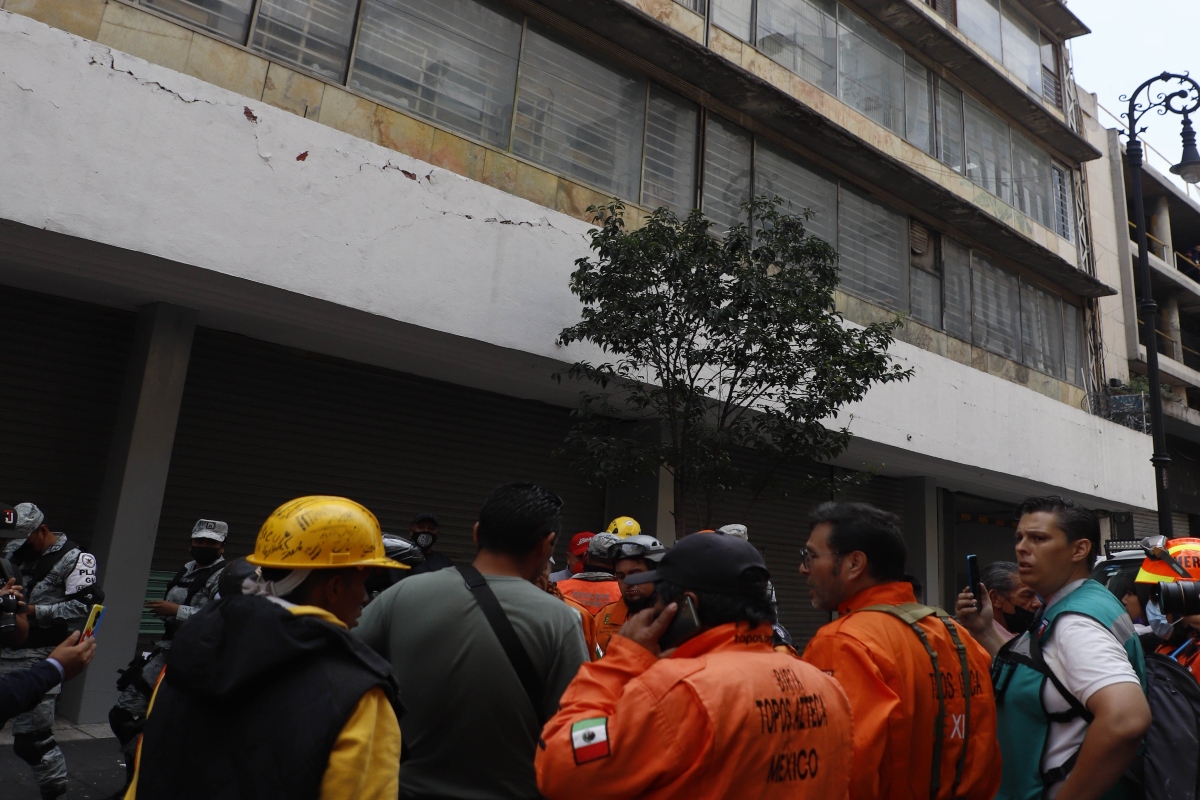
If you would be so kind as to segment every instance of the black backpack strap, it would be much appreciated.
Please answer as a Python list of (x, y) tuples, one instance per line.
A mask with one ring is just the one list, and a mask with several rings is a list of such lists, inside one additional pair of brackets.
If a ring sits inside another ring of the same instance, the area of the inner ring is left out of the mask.
[(543, 701), (545, 694), (542, 680), (538, 675), (532, 661), (519, 639), (515, 630), (485, 578), (473, 565), (456, 565), (462, 575), (498, 639), (510, 663), (514, 669), (527, 695), (539, 724), (544, 724)]
[(187, 567), (185, 566), (178, 570), (168, 583), (166, 588), (165, 593), (169, 593), (172, 589), (181, 584), (182, 581), (187, 571)]
[[(1047, 712), (1047, 720), (1062, 723), (1081, 717), (1088, 725), (1094, 720), (1094, 716), (1066, 687), (1046, 662), (1042, 651), (1040, 625), (1041, 617), (1039, 613), (1029, 633), (1030, 639), (1030, 658), (1035, 669), (1045, 675), (1071, 708), (1067, 712), (1053, 713)], [(1044, 787), (1048, 788), (1066, 779), (1076, 764), (1079, 754), (1078, 748), (1064, 763), (1052, 769), (1042, 772), (1041, 777)]]
[(37, 558), (27, 589), (31, 589), (47, 577), (55, 567), (71, 550), (76, 549), (83, 553), (83, 547), (69, 540), (64, 540), (62, 547), (43, 554)]
[[(182, 605), (190, 606), (196, 594), (203, 588), (214, 573), (226, 566), (227, 562), (222, 561), (219, 563), (210, 565), (196, 570), (189, 579), (188, 590), (187, 594)], [(177, 574), (171, 585), (168, 586), (168, 591), (179, 583), (182, 573), (186, 571), (186, 566), (181, 574)]]

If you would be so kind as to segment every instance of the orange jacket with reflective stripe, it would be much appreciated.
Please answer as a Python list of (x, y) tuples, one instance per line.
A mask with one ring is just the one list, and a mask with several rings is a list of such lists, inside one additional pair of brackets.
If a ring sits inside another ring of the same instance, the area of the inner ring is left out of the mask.
[(602, 607), (620, 599), (621, 595), (615, 578), (610, 578), (606, 580), (589, 580), (576, 577), (559, 582), (555, 585), (565, 597), (569, 597), (585, 607), (594, 616)]
[[(839, 608), (840, 618), (821, 628), (810, 641), (802, 658), (838, 679), (848, 696), (854, 713), (854, 779), (850, 795), (857, 800), (929, 800), (930, 796), (937, 704), (932, 663), (923, 643), (908, 624), (886, 613), (857, 610), (874, 605), (894, 605), (916, 602), (911, 585), (903, 581), (872, 586), (849, 599)], [(957, 794), (953, 793), (956, 764), (964, 743), (965, 713), (963, 678), (958, 653), (944, 623), (932, 616), (918, 622), (937, 654), (946, 700), (946, 706), (938, 799), (991, 800), (997, 792), (1001, 776), (1001, 761), (996, 729), (996, 708), (990, 676), (990, 656), (960, 625), (957, 632), (967, 650), (970, 681), (970, 718), (967, 755)]]
[(850, 708), (843, 691), (832, 679), (792, 656), (772, 651), (771, 627), (727, 624), (706, 631), (681, 645), (669, 658), (659, 659), (629, 639), (614, 635), (604, 658), (583, 666), (561, 699), (560, 710), (545, 726), (535, 760), (539, 789), (548, 800), (655, 798), (812, 798), (845, 800), (848, 796), (852, 751)]
[(610, 641), (624, 623), (628, 617), (628, 608), (622, 598), (603, 607), (595, 616), (596, 628), (596, 640), (602, 652), (607, 650)]

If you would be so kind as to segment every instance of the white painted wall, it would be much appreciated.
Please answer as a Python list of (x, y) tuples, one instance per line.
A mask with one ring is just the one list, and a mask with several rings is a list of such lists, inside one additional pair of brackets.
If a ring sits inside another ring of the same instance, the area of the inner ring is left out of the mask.
[[(481, 357), (512, 351), (530, 367), (523, 381), (547, 383), (544, 365), (588, 354), (554, 346), (555, 335), (577, 318), (578, 304), (566, 286), (574, 259), (587, 254), (585, 223), (340, 132), (16, 15), (0, 14), (0, 218), (190, 266), (201, 277), (184, 292), (154, 259), (98, 267), (57, 263), (19, 274), (24, 285), (71, 293), (129, 291), (198, 308), (201, 324), (228, 324), (267, 338), (308, 330), (307, 347), (346, 356), (327, 342), (355, 341), (360, 360), (387, 364), (390, 343), (359, 322), (355, 333), (335, 312), (369, 312), (373, 319), (476, 345)], [(1153, 497), (1149, 439), (1013, 384), (899, 342), (895, 355), (917, 371), (912, 382), (877, 389), (854, 409), (855, 458), (883, 460), (886, 472), (954, 479), (970, 472), (984, 482), (1006, 480), (1014, 492), (1042, 487), (1103, 500), (1108, 505), (1150, 507)], [(323, 301), (315, 313), (290, 312), (304, 303), (272, 307), (247, 301), (233, 312), (226, 285), (255, 297), (259, 288)], [(496, 389), (532, 396), (543, 390), (497, 383)], [(413, 368), (436, 373), (436, 364)]]

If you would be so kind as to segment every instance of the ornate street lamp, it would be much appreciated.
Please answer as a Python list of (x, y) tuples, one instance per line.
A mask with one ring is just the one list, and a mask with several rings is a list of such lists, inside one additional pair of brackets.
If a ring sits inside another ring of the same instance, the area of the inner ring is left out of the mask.
[[(1152, 462), (1155, 472), (1160, 535), (1174, 539), (1168, 483), (1169, 456), (1166, 448), (1157, 346), (1158, 307), (1153, 299), (1147, 245), (1146, 223), (1141, 175), (1143, 160), (1143, 147), (1137, 136), (1147, 129), (1137, 127), (1144, 115), (1156, 107), (1160, 116), (1169, 112), (1183, 116), (1182, 131), (1183, 153), (1181, 162), (1169, 170), (1188, 183), (1200, 183), (1200, 156), (1189, 115), (1200, 108), (1200, 85), (1186, 74), (1175, 74), (1165, 72), (1141, 84), (1130, 96), (1120, 98), (1128, 101), (1128, 111), (1124, 113), (1128, 127), (1127, 153), (1133, 187), (1133, 200), (1138, 250), (1138, 279), (1140, 294), (1138, 304), (1146, 337), (1147, 361), (1153, 446)], [(1155, 83), (1165, 83), (1168, 90), (1150, 91)]]

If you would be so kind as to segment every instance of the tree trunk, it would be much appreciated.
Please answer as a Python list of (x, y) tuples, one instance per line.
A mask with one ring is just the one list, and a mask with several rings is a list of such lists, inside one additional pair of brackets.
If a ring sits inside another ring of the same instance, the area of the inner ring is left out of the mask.
[(675, 523), (676, 542), (687, 534), (686, 525), (686, 488), (677, 473), (673, 482), (674, 506), (674, 510), (673, 514)]

